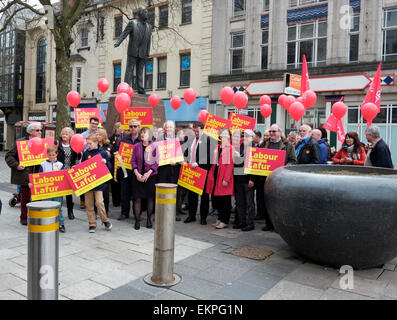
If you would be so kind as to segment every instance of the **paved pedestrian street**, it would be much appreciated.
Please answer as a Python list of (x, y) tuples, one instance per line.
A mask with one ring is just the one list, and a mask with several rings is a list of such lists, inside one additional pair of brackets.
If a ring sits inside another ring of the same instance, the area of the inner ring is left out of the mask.
[[(143, 227), (138, 231), (133, 228), (133, 219), (122, 221), (117, 220), (120, 208), (110, 208), (110, 215), (113, 228), (110, 232), (105, 230), (98, 219), (98, 231), (93, 234), (88, 233), (87, 217), (84, 210), (74, 209), (76, 220), (69, 220), (65, 214), (66, 233), (60, 233), (59, 264), (59, 298), (69, 300), (106, 299), (135, 300), (189, 300), (193, 299), (214, 300), (287, 300), (291, 299), (326, 300), (340, 299), (345, 300), (397, 299), (397, 258), (381, 267), (372, 269), (354, 272), (354, 289), (341, 290), (340, 284), (342, 275), (339, 270), (323, 267), (306, 261), (296, 255), (276, 233), (260, 231), (264, 223), (257, 223), (255, 231), (243, 232), (230, 228), (217, 231), (210, 225), (216, 221), (216, 216), (209, 216), (208, 225), (203, 226), (196, 222), (186, 224), (181, 221), (176, 223), (174, 272), (182, 277), (182, 281), (169, 289), (153, 287), (143, 282), (144, 276), (152, 272), (154, 229), (145, 229), (145, 219), (141, 220)], [(9, 184), (10, 171), (4, 161), (4, 152), (0, 154), (0, 198), (4, 206), (0, 217), (0, 300), (23, 300), (27, 298), (27, 227), (19, 224), (19, 206), (12, 208), (7, 204), (15, 187)], [(274, 253), (263, 260), (256, 260), (234, 255), (234, 251), (245, 246), (270, 250)], [(75, 209), (80, 204), (75, 197)]]

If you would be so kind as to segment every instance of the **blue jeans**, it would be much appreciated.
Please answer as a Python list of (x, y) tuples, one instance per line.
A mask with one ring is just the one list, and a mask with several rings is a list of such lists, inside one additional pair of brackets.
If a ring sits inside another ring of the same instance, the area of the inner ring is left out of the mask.
[(59, 223), (62, 227), (64, 224), (64, 220), (62, 212), (62, 206), (63, 198), (61, 197), (57, 197), (48, 199), (46, 200), (50, 201), (55, 201), (60, 203), (61, 204), (59, 210)]

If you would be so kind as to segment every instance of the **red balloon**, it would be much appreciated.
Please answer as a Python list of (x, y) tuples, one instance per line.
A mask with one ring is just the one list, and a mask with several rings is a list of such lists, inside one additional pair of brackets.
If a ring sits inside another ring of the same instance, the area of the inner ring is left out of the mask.
[(157, 94), (151, 94), (148, 99), (148, 101), (151, 107), (154, 107), (158, 105), (160, 99), (159, 98)]
[(70, 145), (74, 152), (79, 153), (81, 153), (85, 148), (86, 142), (84, 136), (81, 134), (76, 134), (72, 136), (70, 143)]
[(271, 105), (272, 103), (272, 102), (271, 98), (267, 95), (263, 95), (260, 99), (260, 104), (261, 106), (266, 104), (267, 105)]
[(132, 98), (134, 95), (134, 89), (133, 88), (129, 86), (127, 94), (129, 95), (131, 99), (132, 99)]
[(182, 101), (180, 97), (178, 96), (173, 96), (170, 101), (171, 106), (175, 111), (181, 107), (182, 103)]
[(305, 112), (305, 108), (303, 104), (301, 102), (297, 101), (290, 105), (289, 112), (291, 116), (295, 121), (299, 121), (303, 116)]
[(191, 88), (187, 89), (186, 89), (184, 93), (184, 100), (189, 104), (191, 104), (195, 101), (197, 96), (195, 90)]
[(342, 102), (336, 102), (332, 107), (332, 112), (338, 119), (342, 119), (345, 115), (347, 111), (347, 105)]
[(265, 105), (261, 105), (260, 113), (261, 113), (264, 118), (268, 118), (272, 113), (272, 109), (270, 105), (268, 104), (263, 104)]
[(124, 93), (125, 93), (129, 94), (130, 90), (130, 86), (125, 82), (121, 82), (117, 87), (117, 94)]
[(302, 105), (306, 108), (306, 101), (304, 97), (302, 96), (299, 97), (295, 100), (299, 102), (303, 104)]
[(210, 113), (206, 110), (201, 110), (198, 115), (198, 120), (201, 122), (205, 123), (207, 118), (209, 114)]
[(104, 93), (108, 90), (110, 85), (109, 86), (109, 81), (105, 78), (100, 78), (97, 83), (98, 90), (102, 92), (103, 93)]
[(279, 96), (278, 102), (281, 106), (285, 108), (286, 102), (286, 100), (287, 96), (283, 94)]
[(316, 104), (317, 100), (317, 96), (315, 92), (311, 90), (307, 90), (303, 95), (304, 98), (306, 102), (305, 106), (307, 107), (305, 108), (310, 108), (314, 106)]
[(220, 95), (220, 96), (224, 104), (229, 105), (233, 102), (234, 92), (232, 88), (228, 87), (225, 87), (221, 90)]
[(289, 110), (289, 109), (292, 103), (296, 102), (296, 98), (295, 97), (290, 95), (291, 96), (288, 96), (285, 98), (284, 107), (288, 112)]
[(100, 124), (103, 124), (104, 120), (102, 116), (98, 116), (100, 117), (98, 119)]
[(369, 127), (372, 123), (373, 119), (377, 116), (378, 112), (378, 107), (373, 103), (366, 103), (362, 108), (362, 114), (365, 120), (367, 120)]
[(115, 105), (117, 110), (120, 114), (131, 105), (131, 100), (130, 96), (126, 93), (121, 93), (117, 95), (115, 101)]
[(245, 108), (248, 102), (248, 98), (247, 96), (244, 92), (240, 91), (239, 91), (235, 93), (233, 98), (233, 102), (236, 107), (241, 110)]
[(80, 104), (81, 100), (81, 98), (80, 94), (76, 91), (72, 90), (67, 95), (67, 101), (69, 104), (70, 105), (75, 108), (76, 107)]
[(37, 137), (30, 139), (28, 143), (28, 148), (30, 152), (34, 155), (38, 155), (42, 153), (44, 150), (44, 144), (41, 138)]

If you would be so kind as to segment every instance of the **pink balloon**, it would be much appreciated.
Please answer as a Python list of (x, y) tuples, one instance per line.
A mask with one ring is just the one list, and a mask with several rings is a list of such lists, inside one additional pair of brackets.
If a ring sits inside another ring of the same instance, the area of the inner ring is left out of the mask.
[(272, 103), (272, 102), (271, 98), (267, 95), (263, 95), (260, 99), (260, 104), (261, 106), (266, 104), (267, 105), (271, 105)]
[(81, 134), (76, 134), (72, 136), (70, 143), (70, 145), (73, 151), (77, 153), (81, 153), (85, 148), (85, 141), (86, 143), (84, 136)]
[(317, 96), (315, 92), (311, 90), (307, 90), (303, 95), (304, 98), (306, 102), (305, 106), (307, 107), (305, 108), (310, 108), (314, 106), (316, 104), (317, 100)]
[(103, 124), (104, 120), (102, 116), (99, 116), (98, 119), (100, 124)]
[(233, 102), (234, 92), (232, 88), (228, 87), (225, 87), (221, 90), (220, 95), (220, 96), (224, 104), (229, 105)]
[(286, 100), (287, 96), (283, 94), (279, 96), (278, 102), (281, 106), (285, 108)]
[(129, 94), (130, 90), (130, 86), (125, 82), (121, 82), (117, 87), (117, 94), (125, 93)]
[(338, 119), (342, 119), (345, 115), (347, 111), (347, 105), (342, 102), (336, 102), (332, 107), (332, 112)]
[(129, 86), (127, 94), (129, 95), (131, 99), (132, 99), (132, 98), (134, 95), (134, 89), (133, 88)]
[(180, 108), (181, 104), (182, 106), (182, 101), (180, 97), (178, 96), (173, 96), (170, 101), (171, 106), (175, 111)]
[(148, 99), (148, 101), (151, 107), (154, 107), (158, 105), (160, 99), (159, 98), (157, 94), (151, 94)]
[(287, 96), (285, 99), (285, 103), (284, 107), (288, 112), (289, 110), (289, 109), (292, 103), (296, 102), (296, 98), (293, 96)]
[(117, 110), (120, 114), (131, 105), (131, 100), (130, 96), (126, 93), (121, 93), (117, 95), (115, 101), (115, 105)]
[(198, 115), (198, 120), (201, 122), (205, 123), (207, 118), (209, 114), (210, 113), (206, 110), (201, 110)]
[(299, 121), (303, 116), (305, 112), (305, 108), (303, 104), (301, 102), (297, 101), (290, 105), (289, 112), (291, 116), (295, 121)]
[(110, 85), (109, 86), (109, 81), (105, 78), (100, 78), (97, 83), (98, 90), (102, 92), (103, 93), (104, 93), (108, 90)]
[(80, 104), (81, 100), (81, 98), (80, 94), (76, 91), (72, 90), (67, 95), (67, 101), (69, 104), (70, 105), (75, 108), (76, 107)]
[(248, 102), (248, 98), (247, 96), (244, 92), (240, 91), (239, 91), (235, 93), (233, 98), (233, 102), (236, 107), (241, 110), (245, 108)]
[(369, 126), (372, 124), (373, 118), (374, 120), (378, 113), (378, 107), (373, 103), (366, 103), (362, 108), (362, 114), (365, 120), (367, 120)]
[(270, 105), (268, 104), (263, 104), (265, 105), (261, 105), (260, 113), (261, 113), (264, 118), (268, 118), (272, 113), (272, 109)]
[(303, 104), (302, 105), (306, 108), (306, 101), (304, 97), (302, 96), (299, 97), (295, 100), (299, 102)]
[(185, 90), (184, 95), (184, 99), (188, 104), (192, 104), (196, 99), (197, 96), (195, 90), (191, 88), (189, 88)]
[(37, 137), (36, 137), (29, 140), (28, 144), (28, 148), (30, 152), (34, 155), (38, 155), (44, 152), (44, 144), (41, 138)]

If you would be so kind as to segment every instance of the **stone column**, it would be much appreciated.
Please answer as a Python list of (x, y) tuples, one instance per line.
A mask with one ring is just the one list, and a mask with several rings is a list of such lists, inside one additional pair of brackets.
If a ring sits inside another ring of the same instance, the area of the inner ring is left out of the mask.
[(328, 2), (328, 16), (327, 39), (327, 65), (338, 64), (349, 64), (349, 40), (350, 42), (349, 33), (350, 27), (348, 24), (348, 17), (345, 15), (348, 14), (349, 0), (334, 0)]
[(246, 1), (247, 18), (246, 19), (246, 60), (245, 72), (254, 72), (261, 71), (261, 46), (260, 48), (261, 40), (261, 29), (260, 24), (262, 9), (262, 0), (257, 0), (253, 1)]
[(288, 31), (287, 22), (287, 18), (288, 0), (279, 0), (275, 1), (271, 1), (270, 4), (269, 37), (269, 57), (268, 64), (269, 70), (282, 70), (286, 69), (287, 59), (287, 53), (286, 49), (287, 45), (287, 35)]
[(383, 12), (382, 7), (382, 1), (365, 0), (361, 0), (360, 30), (359, 49), (359, 62), (371, 62), (380, 61), (382, 56), (382, 16)]

